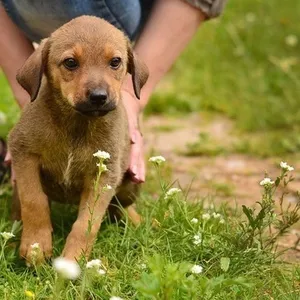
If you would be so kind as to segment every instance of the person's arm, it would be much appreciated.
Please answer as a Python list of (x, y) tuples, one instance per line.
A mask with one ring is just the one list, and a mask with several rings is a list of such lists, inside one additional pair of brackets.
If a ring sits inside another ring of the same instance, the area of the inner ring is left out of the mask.
[(18, 103), (21, 108), (30, 100), (28, 93), (19, 85), (16, 79), (16, 74), (19, 69), (34, 50), (32, 44), (11, 20), (4, 9), (0, 3), (0, 50), (0, 66), (4, 72), (10, 85), (14, 95)]
[[(157, 0), (154, 6), (148, 21), (134, 48), (140, 59), (148, 66), (150, 75), (146, 85), (143, 87), (141, 99), (139, 103), (140, 109), (143, 109), (147, 103), (152, 92), (157, 84), (163, 77), (170, 68), (181, 53), (194, 36), (200, 24), (204, 21), (206, 17), (202, 11), (181, 0)], [(127, 83), (124, 89), (131, 88), (132, 85)]]
[(138, 129), (138, 114), (146, 105), (156, 85), (163, 77), (193, 37), (199, 26), (206, 18), (205, 14), (200, 10), (181, 0), (157, 0), (146, 25), (138, 40), (135, 45), (135, 50), (140, 59), (148, 66), (150, 75), (148, 80), (141, 92), (141, 99), (137, 100), (134, 95), (132, 84), (128, 77), (123, 86), (123, 98), (129, 119), (130, 132), (133, 142), (129, 170), (132, 174), (133, 180), (137, 182), (143, 182), (145, 179), (145, 168), (143, 156), (143, 144), (142, 137)]

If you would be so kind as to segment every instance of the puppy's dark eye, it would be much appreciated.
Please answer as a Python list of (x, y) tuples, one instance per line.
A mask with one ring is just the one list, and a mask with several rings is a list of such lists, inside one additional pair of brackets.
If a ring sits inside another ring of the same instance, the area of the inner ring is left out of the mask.
[(110, 67), (114, 69), (118, 69), (119, 65), (120, 67), (121, 62), (121, 58), (119, 57), (115, 57), (111, 59), (110, 63)]
[(79, 63), (74, 59), (72, 58), (68, 58), (63, 61), (63, 65), (69, 70), (74, 70), (78, 68), (79, 67)]

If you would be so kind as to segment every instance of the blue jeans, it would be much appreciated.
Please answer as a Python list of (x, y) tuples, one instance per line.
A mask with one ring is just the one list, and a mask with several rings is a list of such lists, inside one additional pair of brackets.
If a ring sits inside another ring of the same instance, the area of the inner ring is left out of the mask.
[(12, 20), (25, 34), (31, 41), (39, 42), (43, 38), (49, 36), (51, 32), (72, 19), (81, 15), (91, 15), (103, 18), (121, 30), (133, 41), (144, 24), (151, 9), (152, 4), (156, 0), (63, 0), (0, 0)]

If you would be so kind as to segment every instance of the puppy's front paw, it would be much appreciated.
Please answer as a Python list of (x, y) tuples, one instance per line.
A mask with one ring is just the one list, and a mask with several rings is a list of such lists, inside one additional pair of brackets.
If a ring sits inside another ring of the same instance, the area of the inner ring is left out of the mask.
[(82, 257), (88, 258), (90, 254), (94, 239), (92, 238), (91, 234), (84, 234), (81, 230), (77, 230), (73, 228), (73, 229), (70, 233), (67, 239), (66, 244), (63, 250), (62, 255), (66, 258), (73, 260), (78, 260)]
[(21, 240), (20, 251), (20, 256), (26, 259), (27, 264), (31, 265), (34, 264), (40, 264), (44, 262), (45, 258), (50, 258), (52, 255), (52, 229), (40, 229), (37, 231), (23, 231)]

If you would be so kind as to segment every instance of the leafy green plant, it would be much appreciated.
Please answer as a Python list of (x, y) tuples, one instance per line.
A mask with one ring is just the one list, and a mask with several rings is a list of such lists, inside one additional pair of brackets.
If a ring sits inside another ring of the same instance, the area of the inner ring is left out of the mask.
[[(261, 184), (264, 188), (264, 190), (261, 201), (258, 202), (259, 206), (259, 210), (256, 213), (255, 209), (247, 207), (243, 205), (243, 210), (248, 222), (240, 224), (243, 232), (243, 240), (242, 242), (246, 248), (252, 247), (255, 242), (260, 249), (271, 251), (278, 238), (286, 233), (293, 225), (299, 221), (300, 217), (298, 213), (300, 209), (300, 200), (292, 208), (289, 204), (286, 209), (284, 206), (284, 197), (286, 194), (286, 189), (288, 185), (294, 178), (288, 174), (288, 168), (282, 168), (280, 176), (279, 175), (274, 182), (268, 178), (261, 181)], [(274, 195), (281, 183), (283, 186), (283, 191), (278, 202), (280, 209), (280, 214), (275, 214), (275, 202)], [(286, 163), (280, 163), (285, 166)], [(288, 166), (289, 168), (293, 169), (292, 167)]]
[(149, 273), (143, 272), (140, 279), (132, 285), (139, 291), (141, 296), (150, 299), (207, 299), (212, 299), (223, 292), (226, 287), (240, 286), (246, 289), (251, 287), (251, 284), (247, 283), (244, 278), (226, 278), (223, 274), (217, 277), (211, 278), (204, 276), (197, 278), (198, 274), (193, 274), (193, 269), (191, 264), (186, 262), (176, 263), (168, 263), (159, 255), (155, 254), (152, 258), (149, 259), (149, 267), (150, 271)]

